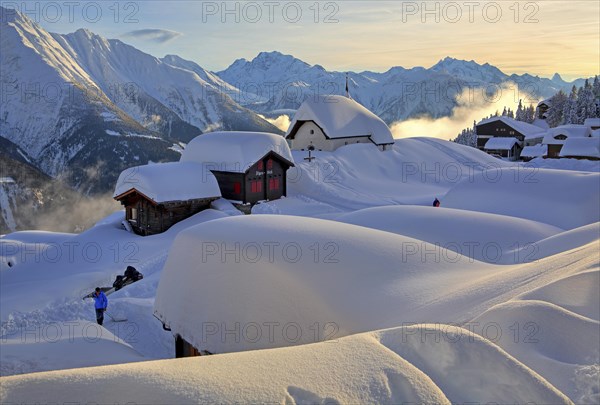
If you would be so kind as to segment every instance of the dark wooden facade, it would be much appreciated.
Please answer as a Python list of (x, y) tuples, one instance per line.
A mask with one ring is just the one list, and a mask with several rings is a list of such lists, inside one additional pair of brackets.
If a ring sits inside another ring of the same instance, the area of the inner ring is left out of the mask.
[(493, 137), (513, 137), (524, 143), (525, 135), (500, 120), (497, 120), (482, 124), (476, 126), (477, 142), (477, 147), (481, 150), (483, 150), (486, 143), (490, 136)]
[(560, 152), (563, 146), (562, 144), (548, 144), (548, 148), (547, 155), (548, 158), (559, 158), (560, 156)]
[(135, 189), (132, 189), (114, 198), (126, 208), (126, 220), (131, 226), (135, 233), (144, 236), (158, 234), (164, 232), (177, 223), (201, 211), (210, 207), (211, 202), (219, 197), (157, 203)]
[(223, 198), (235, 201), (239, 201), (245, 204), (254, 204), (260, 201), (266, 201), (278, 199), (287, 194), (287, 187), (286, 172), (294, 164), (274, 152), (269, 152), (248, 169), (245, 173), (230, 172), (222, 171), (212, 171), (218, 182)]
[(200, 356), (201, 352), (188, 342), (177, 334), (175, 342), (175, 357), (178, 358), (191, 357)]

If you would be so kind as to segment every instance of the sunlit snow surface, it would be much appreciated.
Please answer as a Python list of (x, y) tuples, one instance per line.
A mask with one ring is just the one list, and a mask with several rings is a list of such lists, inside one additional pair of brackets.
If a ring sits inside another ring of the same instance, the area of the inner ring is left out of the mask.
[[(252, 216), (231, 215), (235, 209), (223, 200), (160, 235), (141, 238), (121, 229), (122, 211), (111, 216), (80, 235), (22, 231), (0, 238), (0, 318), (2, 322), (0, 403), (30, 402), (177, 403), (217, 402), (338, 403), (486, 403), (599, 403), (599, 216), (600, 176), (595, 162), (542, 161), (558, 170), (532, 169), (495, 159), (469, 147), (423, 138), (398, 141), (393, 150), (381, 152), (371, 145), (352, 145), (331, 153), (317, 152), (314, 162), (304, 161), (305, 152), (293, 152), (298, 168), (288, 171), (288, 198), (255, 206)], [(109, 285), (130, 264), (144, 274), (144, 279), (110, 296), (109, 314), (128, 319), (118, 324), (107, 319), (102, 330), (94, 325), (93, 303), (80, 299), (97, 285)], [(172, 333), (163, 330), (155, 312), (178, 334), (219, 355), (181, 360), (166, 360), (175, 354)], [(430, 206), (436, 196), (443, 204), (439, 209)], [(23, 374), (56, 369), (51, 373)], [(257, 258), (256, 245), (264, 248)], [(273, 257), (264, 246), (273, 246)]]

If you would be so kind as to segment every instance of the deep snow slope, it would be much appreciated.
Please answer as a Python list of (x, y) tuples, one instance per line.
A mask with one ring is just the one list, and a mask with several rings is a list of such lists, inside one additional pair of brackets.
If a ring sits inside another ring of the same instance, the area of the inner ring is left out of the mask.
[(0, 401), (4, 403), (21, 402), (36, 402), (40, 397), (49, 402), (86, 401), (90, 398), (103, 403), (120, 403), (125, 400), (137, 403), (283, 403), (289, 404), (316, 403), (423, 403), (446, 404), (464, 402), (522, 403), (528, 401), (536, 403), (569, 404), (569, 400), (537, 374), (488, 341), (463, 329), (449, 326), (440, 342), (432, 335), (425, 339), (421, 334), (436, 325), (418, 325), (350, 336), (336, 341), (295, 347), (176, 360), (168, 360), (88, 369), (82, 369), (4, 378), (0, 390)]
[(363, 144), (349, 145), (332, 152), (312, 152), (316, 159), (309, 163), (303, 159), (308, 156), (308, 152), (298, 151), (293, 152), (297, 167), (288, 170), (288, 179), (289, 195), (308, 197), (344, 210), (354, 210), (373, 206), (403, 204), (431, 205), (435, 197), (440, 198), (463, 180), (472, 178), (481, 171), (508, 167), (512, 164), (494, 158), (476, 149), (445, 141), (429, 138), (398, 139), (392, 149), (381, 153), (374, 145)]
[(447, 249), (473, 259), (490, 263), (505, 264), (519, 264), (543, 257), (535, 254), (539, 251), (538, 242), (561, 232), (560, 228), (542, 223), (515, 217), (447, 208), (436, 208), (420, 206), (388, 206), (364, 209), (337, 217), (337, 221), (378, 229), (418, 239)]
[(476, 173), (472, 179), (465, 180), (451, 189), (442, 200), (442, 204), (446, 207), (499, 214), (529, 219), (553, 225), (565, 229), (571, 229), (597, 222), (600, 218), (600, 173), (582, 172), (516, 167), (509, 168), (496, 168)]

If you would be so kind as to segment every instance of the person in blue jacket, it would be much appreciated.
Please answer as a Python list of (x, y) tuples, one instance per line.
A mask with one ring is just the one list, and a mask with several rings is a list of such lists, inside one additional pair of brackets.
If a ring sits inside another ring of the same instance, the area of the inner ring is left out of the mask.
[(106, 311), (108, 304), (108, 300), (104, 292), (98, 287), (96, 287), (93, 297), (95, 301), (95, 307), (97, 323), (102, 326), (104, 317), (104, 312)]

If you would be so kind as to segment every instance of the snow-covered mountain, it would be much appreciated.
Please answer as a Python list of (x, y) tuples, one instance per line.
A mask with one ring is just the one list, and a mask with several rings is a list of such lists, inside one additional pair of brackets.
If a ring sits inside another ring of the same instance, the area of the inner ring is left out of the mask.
[(175, 143), (186, 142), (205, 131), (215, 128), (278, 132), (276, 128), (255, 113), (239, 105), (219, 89), (219, 79), (205, 80), (194, 71), (175, 66), (138, 50), (117, 40), (108, 40), (83, 29), (67, 35), (50, 34), (26, 16), (14, 10), (2, 8), (0, 51), (1, 85), (4, 93), (0, 107), (1, 136), (16, 144), (32, 157), (33, 164), (52, 177), (62, 176), (71, 185), (87, 193), (103, 192), (111, 188), (119, 172), (125, 168), (149, 161), (177, 160), (178, 156), (172, 147)]
[[(580, 84), (581, 80), (570, 83), (563, 81), (559, 76), (551, 80), (530, 75), (508, 75), (488, 63), (481, 65), (474, 61), (465, 61), (447, 57), (428, 69), (419, 67), (409, 69), (394, 67), (383, 73), (371, 72), (348, 72), (351, 96), (390, 123), (408, 118), (425, 115), (435, 118), (450, 115), (456, 104), (455, 97), (460, 89), (472, 89), (483, 88), (490, 84), (515, 83), (523, 93), (520, 97), (525, 98), (525, 91), (536, 98), (551, 96), (561, 89), (566, 90), (574, 84)], [(224, 80), (243, 91), (239, 99), (241, 103), (264, 113), (287, 109), (295, 110), (304, 99), (315, 94), (345, 94), (346, 72), (326, 71), (321, 65), (311, 65), (291, 56), (276, 52), (263, 52), (251, 61), (239, 59), (226, 69), (217, 73)]]

